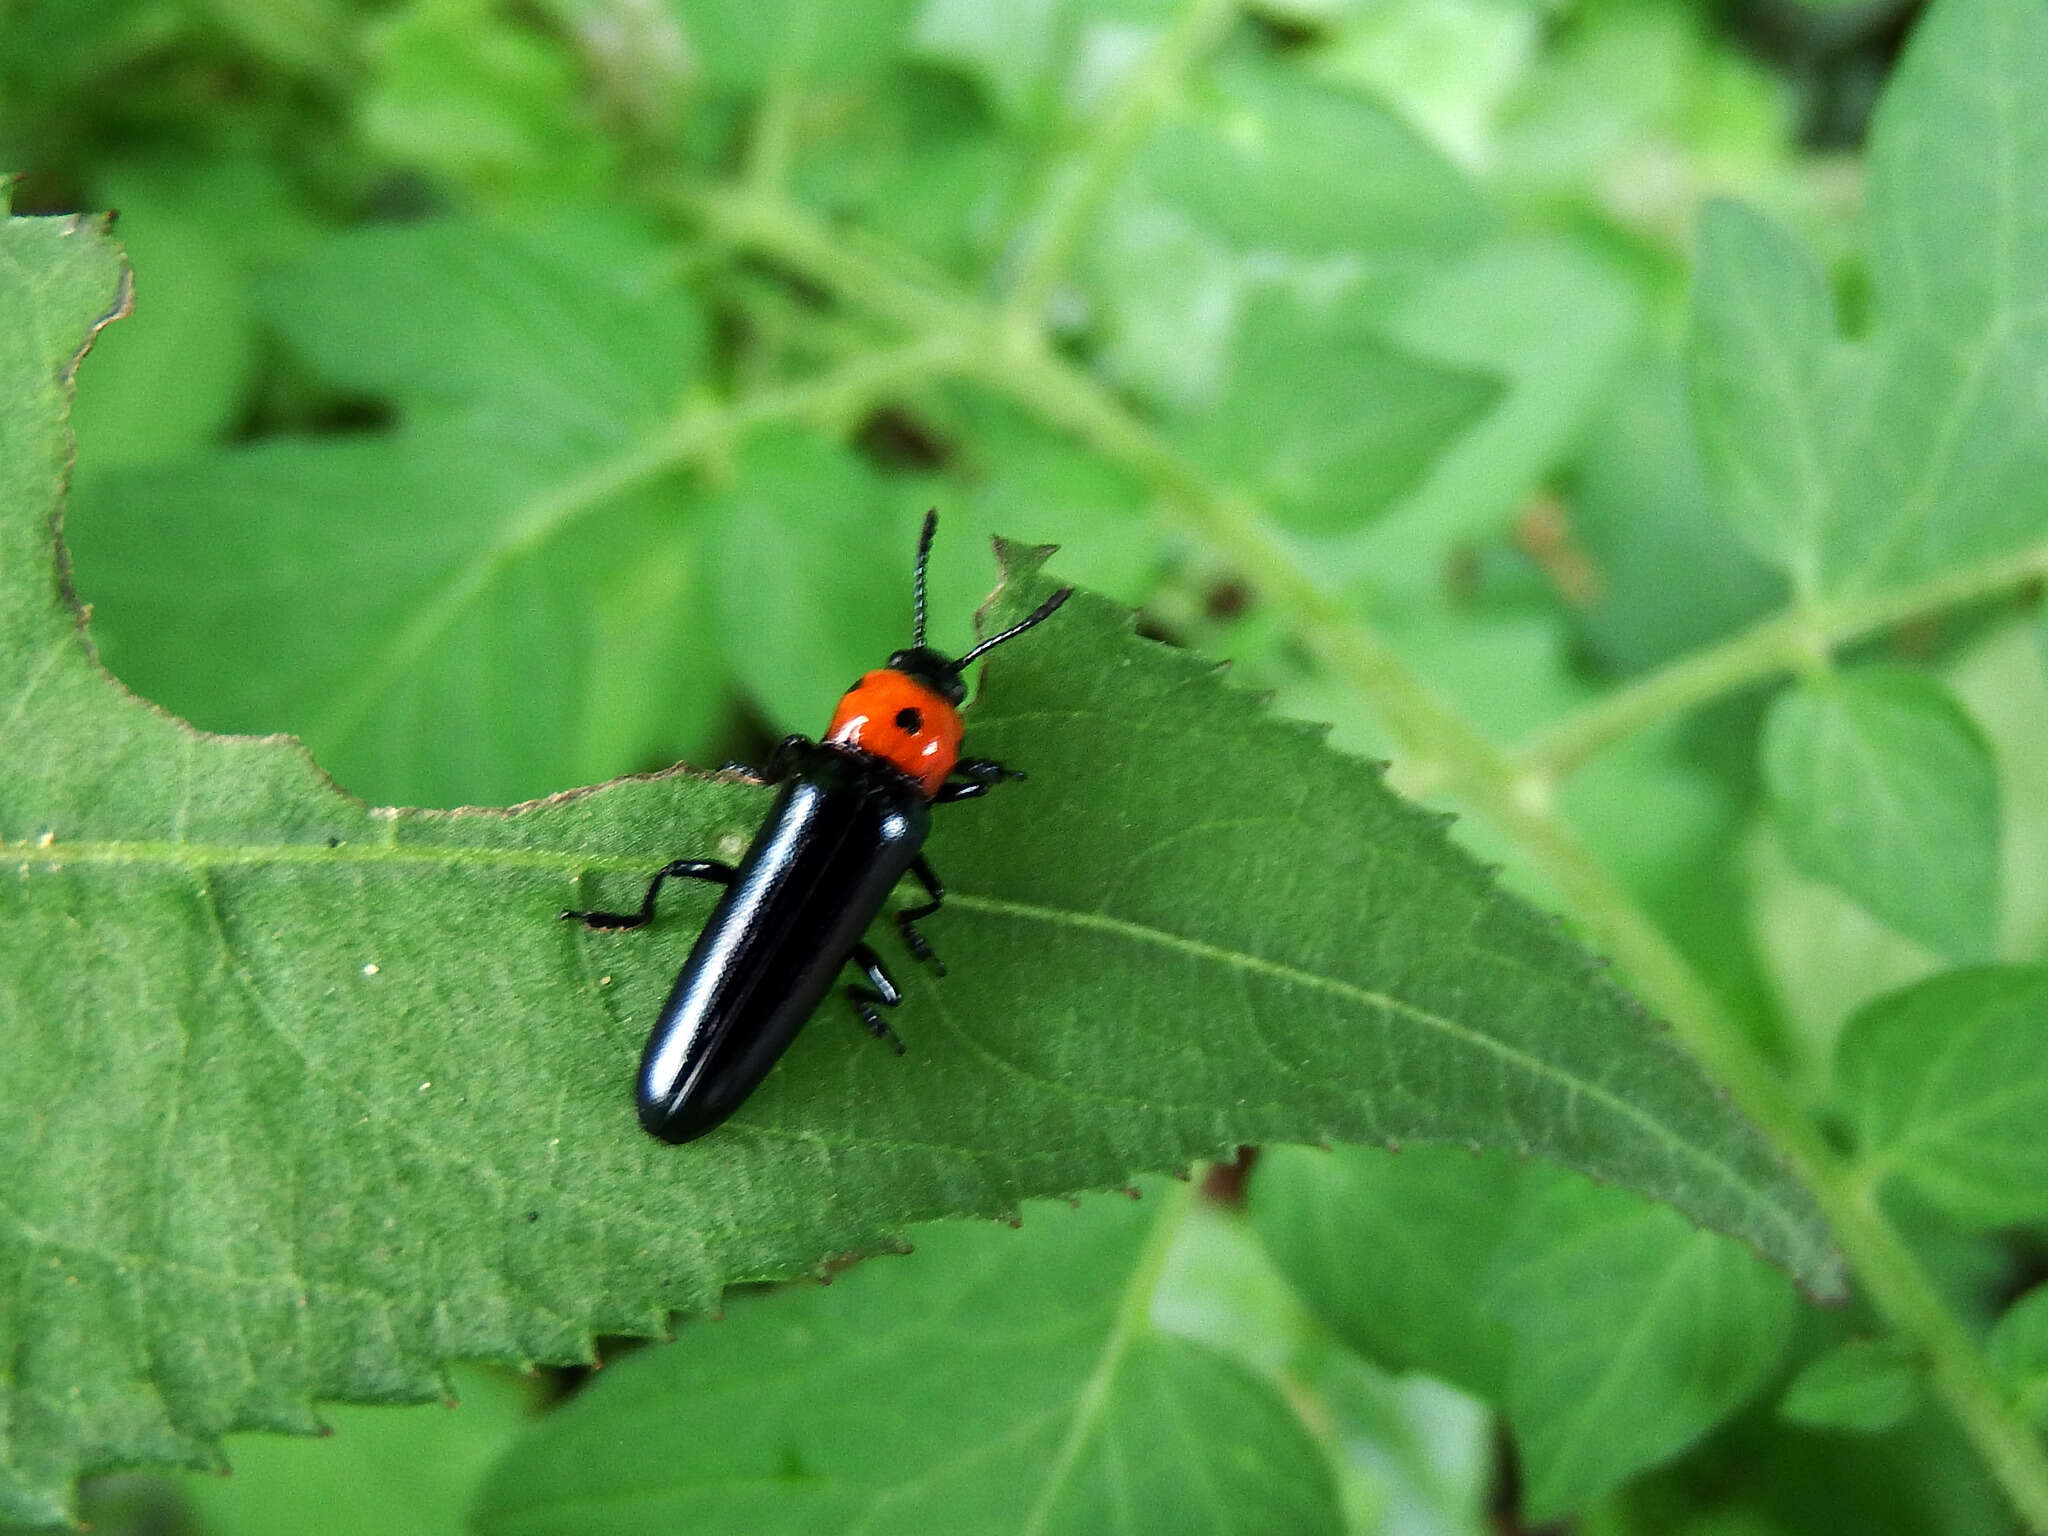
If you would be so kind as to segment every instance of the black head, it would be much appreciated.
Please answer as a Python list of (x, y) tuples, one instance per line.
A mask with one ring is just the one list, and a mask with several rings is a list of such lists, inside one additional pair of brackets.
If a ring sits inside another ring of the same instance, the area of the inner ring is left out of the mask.
[(888, 667), (912, 678), (957, 708), (964, 702), (966, 691), (964, 679), (957, 665), (943, 654), (922, 645), (898, 651), (889, 656)]
[(929, 510), (924, 518), (914, 570), (914, 614), (912, 647), (892, 654), (888, 665), (934, 691), (957, 708), (966, 697), (965, 669), (988, 651), (1043, 622), (1064, 603), (1074, 590), (1070, 587), (1060, 588), (1022, 621), (981, 642), (957, 659), (950, 659), (925, 644), (926, 616), (926, 568), (938, 521), (936, 509)]

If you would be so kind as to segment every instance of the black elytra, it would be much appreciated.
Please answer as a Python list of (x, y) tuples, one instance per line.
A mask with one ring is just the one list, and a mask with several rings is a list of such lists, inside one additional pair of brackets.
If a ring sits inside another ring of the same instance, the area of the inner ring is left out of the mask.
[(595, 929), (633, 929), (652, 920), (661, 884), (676, 877), (716, 882), (724, 891), (680, 971), (645, 1045), (637, 1082), (639, 1121), (650, 1134), (672, 1143), (687, 1142), (717, 1127), (740, 1106), (780, 1058), (850, 961), (867, 983), (842, 990), (865, 1029), (903, 1053), (901, 1043), (877, 1010), (900, 1006), (903, 994), (864, 935), (903, 876), (915, 877), (928, 899), (898, 911), (897, 926), (909, 953), (942, 976), (945, 969), (916, 925), (941, 909), (945, 888), (922, 853), (933, 805), (975, 798), (1023, 773), (990, 760), (959, 758), (965, 668), (988, 651), (1045, 621), (1072, 592), (1062, 587), (1018, 624), (980, 643), (955, 661), (925, 646), (925, 572), (937, 521), (933, 511), (924, 520), (914, 567), (913, 645), (855, 683), (842, 698), (824, 741), (791, 736), (778, 745), (762, 778), (781, 788), (738, 867), (714, 860), (682, 859), (656, 870), (636, 912), (564, 911), (560, 915)]

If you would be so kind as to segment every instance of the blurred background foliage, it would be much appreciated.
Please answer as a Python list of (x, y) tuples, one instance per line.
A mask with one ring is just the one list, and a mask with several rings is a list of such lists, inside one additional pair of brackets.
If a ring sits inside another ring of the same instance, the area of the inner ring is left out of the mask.
[[(375, 800), (498, 803), (677, 759), (708, 760), (810, 719), (819, 689), (895, 635), (901, 529), (929, 501), (957, 522), (1063, 542), (1068, 573), (1143, 607), (1160, 632), (1225, 654), (1368, 746), (1370, 724), (1316, 690), (1286, 646), (1286, 617), (1247, 609), (1228, 569), (1145, 513), (1153, 492), (972, 386), (851, 372), (888, 339), (870, 319), (723, 251), (682, 204), (697, 177), (772, 175), (817, 214), (848, 220), (971, 290), (1005, 274), (1033, 211), (1174, 7), (1163, 4), (754, 6), (553, 0), (532, 5), (17, 1), (10, 9), (0, 127), (18, 211), (113, 207), (139, 273), (137, 314), (105, 338), (81, 387), (74, 553), (110, 664), (140, 690), (212, 728), (298, 730), (345, 785)], [(1852, 269), (1857, 132), (1908, 17), (1895, 7), (1480, 0), (1334, 0), (1254, 9), (1199, 96), (1148, 137), (1074, 244), (1073, 277), (1047, 296), (1060, 337), (1166, 420), (1192, 459), (1253, 488), (1443, 687), (1507, 734), (1552, 714), (1595, 669), (1627, 673), (1759, 612), (1775, 587), (1704, 512), (1673, 369), (1694, 211), (1713, 192), (1740, 188)], [(820, 372), (839, 395), (790, 404), (801, 446), (731, 431), (718, 407)], [(975, 539), (942, 544), (943, 615), (959, 612), (984, 578)], [(418, 618), (433, 577), (466, 558), (481, 589), (463, 614)], [(702, 430), (608, 487), (583, 484), (696, 414)], [(1668, 571), (1710, 561), (1720, 577), (1690, 606), (1660, 600)], [(1310, 404), (1275, 441), (1273, 399)], [(1568, 530), (1538, 492), (1571, 490)]]
[[(1507, 742), (1776, 608), (1787, 587), (1715, 511), (1681, 366), (1700, 210), (1723, 192), (1766, 210), (1816, 254), (1852, 332), (1870, 304), (1859, 230), (1865, 124), (1918, 8), (1879, 0), (1268, 0), (1234, 18), (1161, 0), (523, 0), (8, 0), (0, 16), (0, 149), (19, 212), (114, 208), (136, 271), (137, 312), (104, 335), (80, 378), (71, 548), (107, 662), (134, 689), (210, 729), (297, 732), (345, 787), (381, 803), (504, 803), (671, 762), (751, 757), (902, 639), (904, 553), (928, 504), (948, 519), (934, 567), (936, 643), (959, 646), (991, 569), (978, 531), (1061, 543), (1060, 572), (1137, 607), (1148, 632), (1222, 656), (1357, 751), (1395, 755), (1369, 703), (1317, 665), (1296, 613), (1169, 507), (1183, 471), (1246, 497), (1341, 603), (1493, 741)], [(1508, 1212), (1582, 1196), (1505, 1190), (1537, 1173), (1457, 1155), (1276, 1154), (1248, 1219), (1229, 1180), (1182, 1233), (1156, 1309), (1257, 1368), (1285, 1355), (1332, 1455), (1351, 1528), (1408, 1532), (1514, 1530), (1521, 1470), (1497, 1426), (1502, 1338), (1631, 1296), (1625, 1231), (1598, 1278), (1529, 1267), (1507, 1302), (1480, 1293), (1515, 1271)], [(1887, 898), (1814, 878), (1831, 856), (1773, 831), (1758, 767), (1765, 698), (1745, 692), (1598, 755), (1563, 789), (1565, 814), (1811, 1101), (1855, 1006), (1933, 970), (1943, 949), (2038, 958), (2048, 934), (2048, 706), (2038, 639), (2002, 608), (1922, 624), (1874, 648), (1941, 671), (1999, 766), (2005, 848), (1997, 934), (1883, 917)], [(2009, 1526), (1981, 1471), (1891, 1363), (1854, 1356), (1776, 1408), (1785, 1381), (1870, 1321), (1811, 1312), (1753, 1275), (1701, 1293), (1744, 1312), (1726, 1383), (1653, 1424), (1599, 1465), (1538, 1497), (1587, 1533), (2000, 1532)], [(238, 1440), (232, 1481), (110, 1480), (90, 1492), (95, 1529), (454, 1530), (482, 1474), (541, 1401), (576, 1384), (464, 1377), (465, 1410), (341, 1410), (333, 1443)], [(1035, 324), (1145, 416), (1176, 456), (1154, 473), (1019, 401), (960, 364), (947, 306), (986, 301)], [(2042, 1229), (1962, 1230), (1908, 1208), (1902, 1220), (1958, 1312), (1987, 1321), (2048, 1267)], [(1341, 1198), (1348, 1228), (1437, 1245), (1377, 1262), (1367, 1287), (1319, 1209)], [(1142, 115), (1142, 71), (1174, 37), (1214, 58)], [(1541, 899), (1556, 894), (1478, 823), (1465, 835)], [(2041, 1324), (2006, 1335), (2039, 1384)], [(1282, 1271), (1330, 1310), (1309, 1319)]]

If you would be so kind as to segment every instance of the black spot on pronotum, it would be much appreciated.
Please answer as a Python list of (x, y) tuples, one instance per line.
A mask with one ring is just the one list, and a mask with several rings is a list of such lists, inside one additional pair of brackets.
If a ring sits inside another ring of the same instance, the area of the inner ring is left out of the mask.
[(922, 712), (914, 707), (906, 707), (898, 711), (895, 720), (896, 725), (905, 732), (911, 734), (921, 733), (923, 726)]

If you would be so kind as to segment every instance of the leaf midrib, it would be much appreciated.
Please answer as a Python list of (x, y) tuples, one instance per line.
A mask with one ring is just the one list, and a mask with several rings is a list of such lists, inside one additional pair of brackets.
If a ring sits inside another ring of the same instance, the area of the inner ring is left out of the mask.
[(197, 873), (224, 867), (281, 864), (322, 865), (418, 864), (557, 871), (569, 874), (591, 871), (648, 873), (649, 854), (605, 854), (577, 850), (493, 848), (483, 846), (346, 841), (331, 846), (325, 841), (246, 844), (193, 843), (168, 840), (94, 840), (72, 842), (0, 842), (0, 863), (58, 871), (69, 865), (158, 866)]
[[(1259, 974), (1285, 983), (1323, 990), (1360, 1005), (1392, 1012), (1488, 1053), (1534, 1077), (1550, 1079), (1639, 1125), (1654, 1139), (1737, 1191), (1748, 1204), (1758, 1200), (1753, 1185), (1725, 1162), (1675, 1135), (1642, 1109), (1597, 1084), (1571, 1074), (1523, 1050), (1452, 1019), (1396, 997), (1332, 977), (1097, 912), (1084, 912), (948, 891), (947, 905), (999, 915), (1106, 932), (1131, 940), (1174, 949), (1195, 958)], [(1801, 1251), (1804, 1246), (1798, 1218), (1774, 1203), (1763, 1204), (1774, 1222), (1795, 1240), (1789, 1251)]]
[[(1654, 1142), (1734, 1191), (1745, 1208), (1762, 1209), (1789, 1240), (1788, 1253), (1806, 1250), (1798, 1214), (1759, 1198), (1752, 1183), (1725, 1161), (1673, 1133), (1655, 1117), (1610, 1090), (1470, 1026), (1397, 997), (1338, 978), (1104, 913), (1046, 906), (954, 890), (947, 895), (947, 905), (988, 915), (1108, 934), (1130, 942), (1171, 949), (1196, 960), (1331, 994), (1360, 1007), (1390, 1012), (1491, 1056), (1534, 1079), (1551, 1081), (1637, 1126)], [(645, 873), (648, 856), (577, 851), (379, 843), (198, 844), (161, 841), (0, 844), (0, 860), (58, 870), (68, 864), (161, 865), (197, 872), (231, 865), (406, 864), (552, 871), (570, 877), (589, 871)]]

